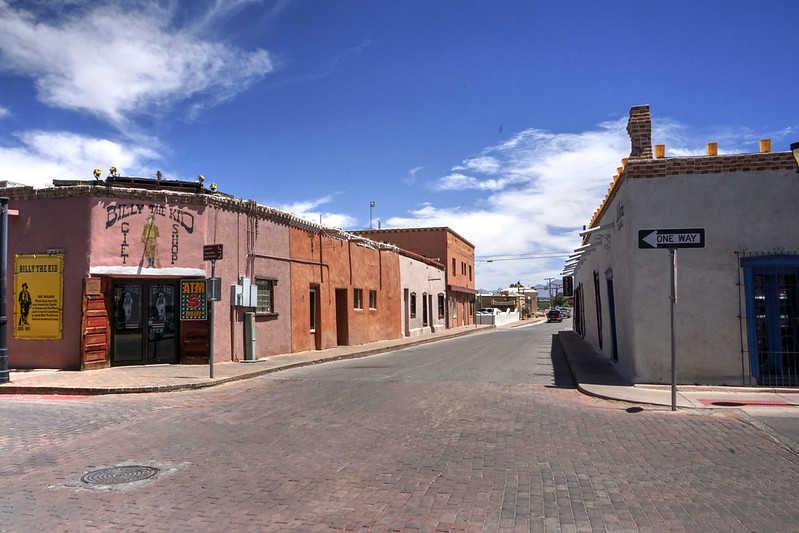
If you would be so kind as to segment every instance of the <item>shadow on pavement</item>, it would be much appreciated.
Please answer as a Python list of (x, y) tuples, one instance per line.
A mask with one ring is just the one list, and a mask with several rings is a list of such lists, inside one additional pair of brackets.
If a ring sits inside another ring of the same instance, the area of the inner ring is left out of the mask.
[(576, 384), (569, 366), (559, 341), (557, 334), (553, 334), (551, 338), (551, 344), (550, 355), (553, 367), (554, 385), (551, 387), (560, 388), (576, 388)]

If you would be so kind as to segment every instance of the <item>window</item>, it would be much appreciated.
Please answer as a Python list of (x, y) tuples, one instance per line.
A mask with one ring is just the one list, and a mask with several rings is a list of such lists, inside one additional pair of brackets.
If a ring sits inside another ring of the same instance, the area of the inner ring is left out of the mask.
[(472, 281), (472, 267), (470, 264), (468, 267), (469, 281)]
[(466, 276), (466, 264), (465, 262), (461, 262), (461, 271), (462, 275)]
[(452, 266), (451, 273), (453, 277), (456, 275), (456, 259), (454, 258), (452, 258)]
[(423, 313), (423, 326), (427, 326), (428, 324), (428, 301), (427, 294), (423, 293), (422, 299)]
[(377, 292), (374, 290), (370, 290), (369, 293), (369, 308), (372, 309), (376, 309), (377, 307)]
[(256, 313), (263, 314), (274, 314), (274, 288), (277, 283), (277, 280), (272, 278), (262, 278), (256, 277), (255, 280), (257, 288), (257, 302)]
[(445, 316), (445, 298), (444, 294), (438, 294), (438, 318), (443, 319)]
[(410, 296), (410, 317), (415, 319), (416, 315), (416, 293), (411, 293)]
[(315, 334), (316, 328), (316, 289), (310, 289), (309, 298), (310, 322), (310, 332)]
[(355, 289), (353, 290), (354, 298), (354, 308), (357, 309), (361, 309), (363, 308), (362, 303), (362, 289)]

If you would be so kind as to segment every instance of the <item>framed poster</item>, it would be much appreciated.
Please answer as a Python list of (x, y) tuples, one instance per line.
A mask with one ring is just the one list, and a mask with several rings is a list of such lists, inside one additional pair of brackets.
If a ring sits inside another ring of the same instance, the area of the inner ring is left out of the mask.
[(63, 288), (64, 254), (35, 254), (31, 255), (15, 255), (14, 272), (14, 326), (13, 337), (19, 339), (61, 339), (63, 320)]

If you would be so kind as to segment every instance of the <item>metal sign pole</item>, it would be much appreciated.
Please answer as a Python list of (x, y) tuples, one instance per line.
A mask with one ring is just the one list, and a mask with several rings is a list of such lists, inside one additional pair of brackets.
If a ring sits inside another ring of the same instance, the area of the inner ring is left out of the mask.
[[(214, 302), (211, 298), (209, 311), (210, 329), (209, 364), (210, 374), (210, 378), (214, 379)], [(211, 260), (212, 269), (211, 270), (211, 279), (215, 279), (215, 260)]]
[(6, 383), (10, 381), (8, 366), (7, 331), (6, 300), (7, 300), (7, 250), (8, 234), (7, 230), (8, 222), (8, 198), (4, 197), (0, 199), (0, 311), (0, 383)]
[(676, 249), (669, 248), (671, 264), (671, 355), (671, 410), (676, 412), (676, 316), (677, 298), (676, 271), (677, 267), (676, 260)]

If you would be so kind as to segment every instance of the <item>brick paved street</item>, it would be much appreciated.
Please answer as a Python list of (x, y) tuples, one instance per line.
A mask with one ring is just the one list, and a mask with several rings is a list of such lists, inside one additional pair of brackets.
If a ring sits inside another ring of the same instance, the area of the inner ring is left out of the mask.
[[(735, 416), (734, 411), (671, 411), (664, 409), (628, 409), (630, 405), (592, 399), (572, 389), (550, 336), (556, 326), (487, 333), (382, 355), (303, 368), (205, 390), (162, 394), (109, 396), (77, 400), (0, 400), (0, 531), (640, 531), (799, 531), (799, 458), (772, 437)], [(101, 490), (62, 485), (84, 471), (121, 464), (175, 465), (168, 474), (126, 489)]]

